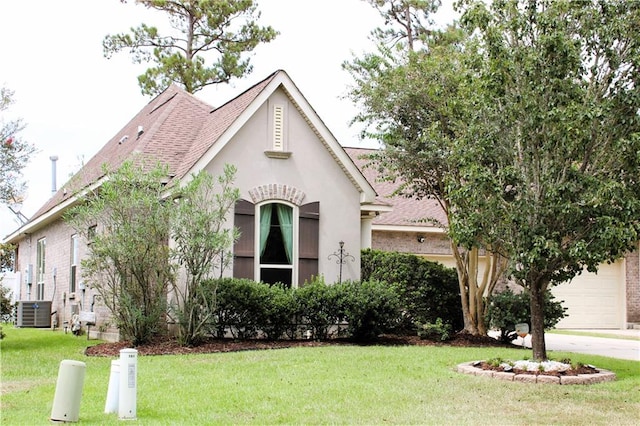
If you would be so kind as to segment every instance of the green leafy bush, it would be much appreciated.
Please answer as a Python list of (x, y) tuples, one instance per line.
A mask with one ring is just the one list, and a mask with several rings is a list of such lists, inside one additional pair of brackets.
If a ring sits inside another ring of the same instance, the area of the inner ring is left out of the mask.
[(361, 280), (366, 281), (384, 281), (394, 286), (399, 295), (403, 310), (403, 326), (407, 331), (416, 332), (416, 324), (435, 323), (439, 317), (442, 322), (451, 326), (452, 330), (458, 330), (463, 328), (463, 322), (458, 281), (455, 269), (446, 267), (442, 265), (411, 254), (364, 249), (361, 255)]
[(281, 285), (273, 285), (269, 286), (261, 284), (268, 288), (263, 304), (260, 328), (267, 339), (275, 340), (280, 338), (285, 334), (291, 338), (295, 336), (295, 325), (293, 321), (295, 316), (294, 291), (291, 289)]
[(294, 293), (295, 312), (300, 320), (302, 328), (311, 330), (314, 339), (324, 340), (336, 334), (339, 330), (339, 328), (334, 327), (343, 320), (344, 316), (343, 298), (341, 294), (341, 287), (338, 285), (328, 285), (320, 278), (316, 278), (311, 282), (302, 287), (297, 289)]
[(394, 287), (379, 281), (348, 281), (335, 286), (342, 295), (345, 319), (347, 323), (347, 330), (349, 335), (356, 340), (373, 340), (381, 334), (392, 331), (399, 326), (401, 315), (401, 306), (400, 299)]
[(215, 335), (220, 338), (224, 337), (226, 332), (230, 332), (234, 338), (246, 339), (256, 337), (265, 317), (264, 301), (269, 291), (269, 286), (246, 279), (224, 278), (217, 280), (217, 289), (216, 328)]
[[(515, 324), (524, 323), (530, 324), (530, 302), (529, 293), (525, 291), (516, 294), (509, 287), (503, 291), (493, 295), (489, 304), (487, 315), (485, 319), (490, 328), (500, 330), (500, 340), (508, 343), (516, 339), (518, 336), (515, 330)], [(548, 291), (545, 296), (544, 311), (544, 325), (545, 329), (553, 328), (560, 320), (566, 316), (566, 308), (562, 307), (562, 301), (556, 301), (553, 295)]]
[(434, 340), (445, 341), (450, 339), (451, 335), (451, 325), (443, 322), (441, 318), (437, 318), (434, 323), (416, 324), (418, 329), (418, 335), (421, 339)]

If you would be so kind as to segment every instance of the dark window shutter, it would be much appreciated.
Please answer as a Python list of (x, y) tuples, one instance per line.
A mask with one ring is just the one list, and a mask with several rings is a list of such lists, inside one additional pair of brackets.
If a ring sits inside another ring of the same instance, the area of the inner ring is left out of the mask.
[(234, 226), (240, 231), (240, 236), (234, 245), (234, 251), (233, 274), (234, 278), (241, 278), (254, 279), (254, 246), (255, 224), (254, 220), (255, 212), (255, 206), (250, 202), (243, 199), (236, 201), (234, 215)]
[(299, 208), (299, 242), (298, 285), (302, 286), (306, 280), (311, 280), (312, 277), (318, 275), (319, 239), (319, 202), (315, 202), (303, 205)]

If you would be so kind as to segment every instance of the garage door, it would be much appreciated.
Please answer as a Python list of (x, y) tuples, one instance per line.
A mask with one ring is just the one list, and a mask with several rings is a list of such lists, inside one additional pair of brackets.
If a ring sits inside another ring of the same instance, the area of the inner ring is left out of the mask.
[(563, 306), (568, 308), (566, 317), (558, 323), (557, 328), (624, 328), (624, 261), (620, 260), (612, 264), (602, 264), (597, 274), (585, 272), (570, 282), (553, 288), (552, 292), (557, 300), (564, 300)]

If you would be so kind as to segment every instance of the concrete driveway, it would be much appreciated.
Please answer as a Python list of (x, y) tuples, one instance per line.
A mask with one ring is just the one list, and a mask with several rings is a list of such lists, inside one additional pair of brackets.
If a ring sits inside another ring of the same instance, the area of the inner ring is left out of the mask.
[[(545, 341), (547, 350), (591, 354), (604, 356), (628, 360), (640, 361), (640, 340), (630, 340), (615, 338), (617, 336), (631, 336), (640, 338), (640, 330), (636, 329), (632, 330), (574, 330), (581, 332), (591, 332), (601, 334), (610, 334), (611, 338), (577, 335), (545, 333)], [(529, 335), (524, 338), (524, 346), (531, 349), (531, 336)], [(513, 343), (513, 345), (523, 346), (523, 338), (517, 338)]]

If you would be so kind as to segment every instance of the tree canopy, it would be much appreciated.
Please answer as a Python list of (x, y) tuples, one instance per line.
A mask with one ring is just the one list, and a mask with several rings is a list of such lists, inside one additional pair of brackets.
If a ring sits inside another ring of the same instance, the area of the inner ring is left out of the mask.
[[(368, 134), (381, 142), (385, 148), (376, 159), (386, 172), (402, 181), (400, 192), (413, 197), (435, 197), (448, 215), (448, 232), (457, 262), (462, 291), (473, 289), (473, 250), (482, 249), (495, 256), (487, 271), (509, 259), (508, 275), (531, 294), (531, 328), (534, 359), (545, 359), (543, 298), (551, 286), (570, 280), (584, 270), (595, 271), (602, 262), (613, 261), (637, 246), (640, 235), (640, 73), (638, 67), (640, 47), (640, 2), (622, 0), (575, 2), (536, 0), (494, 0), (489, 5), (481, 1), (464, 0), (461, 27), (431, 32), (424, 47), (402, 56), (382, 45), (377, 53), (366, 55), (346, 65), (356, 82), (350, 96), (362, 105), (358, 120), (369, 123)], [(467, 303), (469, 310), (484, 294), (469, 290)]]
[[(137, 0), (137, 3), (166, 14), (173, 32), (169, 34), (162, 34), (158, 28), (143, 23), (129, 32), (106, 36), (103, 42), (104, 53), (107, 58), (128, 48), (134, 63), (153, 63), (138, 79), (143, 95), (155, 95), (163, 91), (172, 83), (180, 84), (188, 93), (194, 93), (209, 85), (228, 82), (233, 78), (240, 78), (251, 71), (250, 58), (246, 56), (259, 44), (269, 42), (279, 34), (271, 26), (259, 26), (257, 22), (260, 16), (254, 0), (201, 0), (197, 1), (183, 0)], [(206, 62), (213, 57), (213, 63)]]
[(3, 165), (0, 168), (0, 203), (5, 204), (21, 202), (26, 188), (26, 184), (22, 179), (22, 171), (29, 161), (31, 156), (35, 151), (35, 147), (22, 139), (19, 134), (25, 127), (24, 123), (20, 119), (14, 120), (5, 120), (5, 113), (13, 103), (14, 92), (4, 86), (0, 90), (0, 162)]
[[(344, 65), (355, 81), (349, 96), (360, 105), (360, 114), (354, 119), (369, 125), (364, 131), (367, 137), (380, 141), (384, 149), (370, 157), (371, 163), (379, 167), (386, 179), (398, 181), (399, 185), (396, 195), (418, 198), (431, 198), (437, 201), (451, 223), (457, 208), (451, 204), (451, 191), (458, 185), (464, 185), (460, 171), (461, 163), (468, 154), (462, 136), (466, 132), (470, 117), (478, 112), (474, 103), (478, 94), (477, 84), (474, 79), (478, 66), (466, 34), (454, 26), (441, 31), (431, 30), (422, 32), (421, 43), (404, 43), (405, 49), (398, 49), (398, 44), (390, 45), (386, 39), (380, 40), (377, 52), (367, 54)], [(487, 242), (478, 241), (466, 247), (456, 245), (452, 237), (452, 251), (456, 262), (465, 332), (484, 335), (488, 332), (484, 320), (486, 313), (485, 295), (490, 295), (506, 268), (506, 258)], [(447, 223), (434, 223), (443, 228), (452, 236)], [(479, 247), (485, 248), (486, 255), (480, 256)]]
[(384, 21), (384, 27), (378, 27), (371, 32), (374, 39), (383, 42), (388, 46), (395, 46), (401, 49), (407, 48), (410, 50), (414, 50), (420, 42), (424, 43), (432, 32), (429, 27), (433, 24), (431, 15), (437, 11), (441, 4), (441, 0), (365, 0), (379, 12)]
[(452, 227), (462, 243), (480, 230), (500, 238), (500, 245), (511, 260), (510, 276), (531, 293), (533, 350), (535, 359), (545, 359), (543, 315), (544, 293), (551, 286), (570, 280), (585, 269), (594, 272), (602, 262), (610, 262), (636, 247), (640, 236), (640, 29), (640, 2), (620, 0), (577, 2), (495, 0), (489, 8), (482, 2), (469, 2), (461, 21), (476, 34), (482, 53), (482, 67), (478, 76), (485, 98), (480, 108), (488, 113), (478, 115), (465, 139), (475, 155), (462, 170), (467, 184), (453, 190), (453, 201), (462, 206)]

